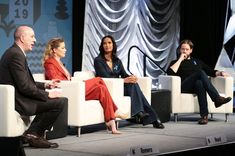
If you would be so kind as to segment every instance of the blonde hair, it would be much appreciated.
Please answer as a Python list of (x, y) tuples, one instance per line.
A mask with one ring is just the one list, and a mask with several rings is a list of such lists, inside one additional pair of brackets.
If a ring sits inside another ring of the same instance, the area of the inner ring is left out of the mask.
[(51, 38), (53, 39), (49, 40), (44, 51), (44, 54), (42, 60), (42, 64), (44, 64), (44, 63), (47, 59), (52, 57), (54, 56), (54, 52), (53, 49), (56, 48), (57, 48), (61, 45), (59, 44), (64, 42), (64, 39), (62, 38)]

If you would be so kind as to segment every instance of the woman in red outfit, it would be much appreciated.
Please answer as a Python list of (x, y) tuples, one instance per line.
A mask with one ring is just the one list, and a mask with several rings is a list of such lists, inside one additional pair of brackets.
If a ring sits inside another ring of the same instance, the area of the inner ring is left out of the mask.
[[(88, 100), (99, 100), (103, 108), (104, 112), (105, 120), (107, 128), (112, 131), (113, 134), (121, 134), (119, 133), (121, 132), (116, 129), (115, 118), (120, 118), (124, 119), (128, 116), (126, 114), (120, 113), (111, 96), (103, 80), (99, 77), (96, 77), (85, 81), (85, 95), (86, 95), (85, 99)], [(61, 61), (60, 59), (64, 57), (66, 52), (65, 43), (63, 39), (61, 38), (53, 38), (48, 42), (44, 52), (43, 63), (45, 71), (45, 78), (48, 80), (56, 79), (61, 80), (71, 80), (71, 76), (69, 72), (65, 67)]]

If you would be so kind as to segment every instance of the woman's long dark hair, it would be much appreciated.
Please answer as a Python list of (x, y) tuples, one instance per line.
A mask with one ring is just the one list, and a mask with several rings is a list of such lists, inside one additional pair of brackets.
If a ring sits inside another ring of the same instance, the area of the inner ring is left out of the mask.
[(114, 61), (117, 57), (116, 52), (117, 54), (117, 47), (116, 43), (114, 39), (111, 35), (107, 35), (103, 37), (101, 41), (101, 43), (99, 47), (100, 54), (98, 55), (101, 55), (105, 60), (104, 54), (105, 56), (105, 53), (103, 45), (104, 41), (106, 38), (110, 38), (113, 44), (112, 57), (112, 58)]

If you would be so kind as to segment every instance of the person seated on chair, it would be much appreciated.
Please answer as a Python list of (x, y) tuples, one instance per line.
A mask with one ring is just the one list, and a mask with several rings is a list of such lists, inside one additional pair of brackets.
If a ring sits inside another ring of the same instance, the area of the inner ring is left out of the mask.
[(180, 54), (179, 58), (177, 60), (173, 60), (170, 64), (167, 70), (168, 75), (176, 75), (181, 77), (181, 92), (184, 93), (194, 93), (197, 95), (199, 103), (200, 111), (200, 115), (201, 117), (197, 124), (207, 124), (208, 122), (208, 106), (206, 94), (207, 92), (208, 94), (214, 103), (216, 108), (221, 106), (231, 100), (231, 97), (227, 97), (227, 98), (220, 96), (218, 92), (209, 79), (208, 76), (214, 77), (219, 76), (228, 76), (230, 75), (222, 71), (214, 70), (207, 65), (202, 61), (198, 59), (191, 57), (193, 50), (194, 45), (191, 40), (182, 40), (179, 46)]
[(58, 147), (58, 143), (52, 143), (48, 141), (44, 138), (45, 131), (51, 129), (53, 125), (57, 118), (63, 110), (65, 105), (68, 103), (68, 99), (61, 97), (61, 93), (57, 91), (48, 92), (44, 89), (51, 87), (56, 87), (58, 84), (54, 81), (47, 83), (35, 82), (33, 77), (28, 67), (28, 64), (26, 58), (26, 53), (31, 51), (36, 41), (34, 32), (32, 28), (28, 26), (20, 26), (15, 29), (14, 35), (14, 44), (8, 49), (5, 52), (2, 56), (0, 62), (0, 84), (8, 84), (14, 86), (15, 90), (15, 108), (18, 113), (22, 116), (22, 118), (25, 123), (29, 124), (29, 116), (33, 116), (36, 115), (29, 127), (22, 136), (23, 141), (27, 142), (31, 146), (39, 148), (54, 148)]
[(131, 98), (131, 115), (136, 118), (136, 119), (138, 123), (142, 123), (144, 125), (153, 124), (154, 129), (155, 128), (164, 128), (164, 126), (159, 119), (157, 114), (153, 108), (150, 105), (141, 90), (137, 82), (137, 77), (133, 75), (128, 75), (125, 70), (121, 61), (116, 55), (117, 49), (116, 43), (113, 37), (109, 35), (103, 37), (99, 48), (100, 52), (98, 56), (94, 59), (94, 64), (96, 75), (97, 76), (108, 78), (119, 78), (120, 76), (125, 79), (124, 80), (124, 92), (125, 96), (130, 96)]
[[(99, 77), (94, 77), (96, 78), (89, 79), (85, 81), (85, 99), (88, 100), (94, 100), (98, 99), (100, 101), (102, 108), (103, 106), (105, 120), (107, 128), (112, 131), (113, 134), (120, 134), (120, 131), (117, 130), (116, 127), (115, 119), (117, 118), (126, 119), (128, 115), (121, 112), (115, 104), (112, 98), (104, 81)], [(45, 77), (47, 80), (51, 80), (55, 79), (60, 80), (71, 80), (71, 76), (69, 72), (66, 68), (61, 61), (61, 58), (65, 57), (66, 51), (66, 49), (64, 39), (60, 38), (54, 38), (50, 40), (49, 40), (47, 44), (44, 52), (43, 63), (45, 71)]]

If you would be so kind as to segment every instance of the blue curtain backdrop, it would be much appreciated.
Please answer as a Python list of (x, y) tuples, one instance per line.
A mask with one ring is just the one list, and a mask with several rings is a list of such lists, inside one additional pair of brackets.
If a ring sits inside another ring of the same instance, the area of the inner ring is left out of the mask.
[(13, 35), (15, 28), (19, 25), (28, 25), (32, 27), (35, 31), (37, 41), (35, 46), (32, 52), (28, 53), (27, 56), (29, 67), (33, 73), (39, 73), (43, 72), (41, 61), (46, 42), (50, 39), (54, 37), (62, 37), (65, 39), (67, 51), (66, 57), (62, 60), (71, 73), (72, 69), (72, 9), (72, 0), (1, 0), (0, 3), (0, 56), (3, 54), (5, 50), (13, 44)]

